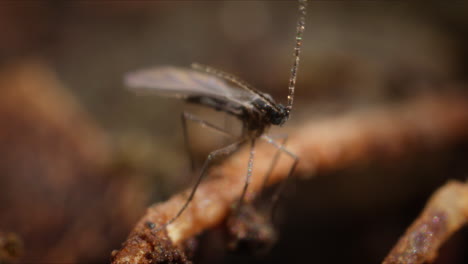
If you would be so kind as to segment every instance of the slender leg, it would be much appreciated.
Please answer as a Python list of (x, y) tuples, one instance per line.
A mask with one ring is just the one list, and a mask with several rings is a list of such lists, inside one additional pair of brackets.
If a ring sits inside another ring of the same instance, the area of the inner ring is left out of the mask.
[(181, 208), (176, 215), (159, 228), (156, 230), (159, 231), (166, 227), (175, 221), (184, 211), (192, 200), (199, 185), (206, 174), (208, 169), (211, 165), (212, 161), (220, 157), (229, 155), (236, 151), (239, 147), (241, 145), (245, 142), (245, 140), (241, 140), (226, 147), (213, 151), (209, 154), (202, 167), (200, 174), (185, 203)]
[[(281, 153), (281, 150), (279, 149), (278, 148), (274, 156), (268, 170), (265, 175), (261, 190), (263, 193), (269, 180), (272, 172), (274, 168), (277, 163)], [(286, 135), (281, 135), (278, 137), (282, 139), (281, 146), (282, 147), (284, 148), (286, 144), (288, 139), (288, 135), (284, 134)]]
[(237, 211), (241, 207), (243, 202), (244, 202), (245, 194), (246, 196), (248, 186), (250, 183), (253, 169), (253, 165), (255, 150), (255, 143), (256, 139), (254, 137), (252, 140), (251, 138), (250, 148), (250, 152), (249, 156), (247, 172), (243, 189), (241, 195), (239, 199), (239, 202), (237, 206)]
[(187, 112), (183, 112), (181, 116), (184, 140), (186, 151), (189, 157), (192, 172), (196, 171), (195, 170), (195, 166), (192, 149), (191, 150), (190, 143), (188, 133), (187, 125), (187, 121), (192, 121), (204, 127), (207, 127), (212, 129), (224, 135), (232, 138), (234, 136), (225, 130), (209, 123), (201, 119), (194, 115)]
[(285, 187), (291, 178), (292, 175), (299, 161), (299, 158), (294, 154), (286, 149), (282, 145), (278, 145), (272, 138), (265, 135), (264, 136), (263, 134), (261, 138), (271, 144), (280, 151), (291, 157), (293, 159), (293, 163), (290, 168), (290, 169), (286, 178), (283, 182), (282, 181), (272, 197), (271, 215), (272, 217), (273, 218), (278, 202)]

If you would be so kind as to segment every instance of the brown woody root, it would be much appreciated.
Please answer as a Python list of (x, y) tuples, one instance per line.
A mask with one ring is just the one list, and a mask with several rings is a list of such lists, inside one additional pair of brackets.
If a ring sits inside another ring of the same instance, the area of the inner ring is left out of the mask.
[(383, 262), (383, 264), (414, 264), (432, 262), (435, 258), (440, 247), (452, 234), (463, 226), (468, 221), (468, 185), (459, 182), (451, 181), (439, 189), (430, 199), (422, 213), (407, 230)]
[[(397, 107), (386, 108), (370, 112), (354, 113), (332, 119), (312, 122), (297, 129), (291, 136), (287, 148), (301, 158), (295, 175), (311, 175), (318, 171), (332, 170), (373, 157), (395, 158), (414, 148), (425, 148), (446, 145), (468, 135), (468, 101), (455, 97), (439, 97), (420, 97)], [(120, 251), (113, 251), (113, 263), (148, 263), (155, 258), (155, 252), (169, 255), (169, 259), (178, 259), (180, 251), (167, 251), (167, 243), (171, 242), (175, 245), (179, 245), (189, 238), (208, 228), (215, 226), (224, 219), (241, 192), (247, 165), (248, 150), (244, 149), (231, 157), (221, 165), (212, 169), (209, 175), (216, 176), (210, 181), (205, 181), (198, 189), (195, 197), (183, 215), (168, 227), (166, 234), (154, 234), (153, 228), (162, 224), (175, 215), (186, 199), (187, 191), (176, 195), (166, 202), (157, 204), (150, 207), (131, 233)], [(266, 144), (258, 144), (255, 158), (254, 169), (248, 197), (252, 198), (261, 187), (263, 177), (270, 164), (274, 149)], [(272, 173), (269, 185), (285, 179), (292, 161), (283, 155)]]

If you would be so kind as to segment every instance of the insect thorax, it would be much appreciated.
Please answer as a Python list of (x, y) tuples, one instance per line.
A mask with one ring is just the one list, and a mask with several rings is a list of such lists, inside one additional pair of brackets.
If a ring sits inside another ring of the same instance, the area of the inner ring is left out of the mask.
[(262, 135), (271, 125), (281, 125), (287, 120), (289, 115), (287, 109), (282, 105), (276, 103), (274, 107), (270, 104), (259, 98), (252, 102), (254, 108), (250, 109), (245, 109), (245, 111), (240, 119), (244, 125), (244, 134), (251, 137), (258, 137)]
[[(261, 112), (262, 118), (264, 122), (274, 125), (283, 125), (287, 120), (289, 116), (289, 112), (286, 107), (281, 104), (275, 104), (272, 98), (270, 102), (266, 102), (264, 99), (258, 98), (252, 102), (256, 109)], [(268, 94), (264, 94), (264, 96), (271, 98)]]

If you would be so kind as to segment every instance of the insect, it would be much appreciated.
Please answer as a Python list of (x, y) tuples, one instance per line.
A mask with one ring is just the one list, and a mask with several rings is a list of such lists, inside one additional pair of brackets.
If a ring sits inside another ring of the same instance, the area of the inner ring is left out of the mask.
[[(162, 229), (175, 221), (189, 205), (194, 196), (199, 185), (213, 161), (221, 157), (225, 157), (236, 151), (241, 145), (249, 144), (250, 151), (247, 171), (245, 177), (245, 182), (240, 196), (238, 209), (244, 200), (252, 174), (256, 140), (261, 139), (271, 144), (280, 151), (291, 157), (294, 161), (289, 172), (288, 178), (292, 174), (298, 162), (298, 157), (284, 148), (283, 144), (279, 144), (272, 138), (264, 134), (271, 125), (281, 126), (288, 120), (293, 104), (294, 94), (303, 34), (305, 26), (306, 0), (299, 0), (299, 16), (297, 24), (293, 63), (289, 82), (287, 102), (286, 106), (276, 102), (270, 95), (261, 92), (242, 80), (231, 74), (206, 66), (193, 63), (191, 69), (167, 66), (133, 72), (125, 75), (125, 83), (138, 91), (146, 91), (164, 96), (179, 98), (187, 102), (206, 106), (216, 110), (225, 112), (238, 118), (242, 123), (243, 127), (241, 136), (233, 143), (223, 148), (211, 152), (205, 161), (195, 184), (192, 189), (190, 194), (185, 203), (175, 216), (158, 229)], [(185, 142), (188, 147), (187, 122), (191, 121), (215, 130), (232, 138), (234, 136), (222, 128), (207, 122), (197, 116), (184, 112), (182, 116), (182, 120)], [(189, 147), (187, 148), (192, 164), (192, 168), (194, 168), (192, 155)]]

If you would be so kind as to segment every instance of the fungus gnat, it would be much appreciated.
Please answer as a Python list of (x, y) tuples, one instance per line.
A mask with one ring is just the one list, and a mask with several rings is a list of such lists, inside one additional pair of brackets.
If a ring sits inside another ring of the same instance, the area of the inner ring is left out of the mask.
[[(219, 111), (223, 111), (238, 118), (243, 124), (242, 134), (235, 143), (211, 152), (205, 161), (195, 184), (188, 198), (177, 214), (157, 230), (160, 230), (174, 222), (184, 211), (192, 200), (201, 181), (206, 174), (207, 170), (214, 159), (231, 154), (247, 142), (250, 146), (250, 151), (245, 181), (237, 208), (241, 205), (245, 197), (252, 173), (256, 140), (261, 139), (271, 144), (280, 151), (291, 157), (294, 161), (290, 169), (288, 177), (292, 174), (298, 162), (298, 157), (284, 148), (283, 144), (276, 143), (272, 138), (264, 134), (271, 124), (281, 126), (288, 120), (293, 105), (294, 93), (303, 33), (305, 28), (306, 0), (299, 0), (299, 15), (295, 40), (294, 57), (288, 88), (287, 106), (283, 105), (274, 101), (270, 95), (260, 92), (252, 86), (231, 74), (206, 66), (193, 63), (191, 69), (172, 67), (160, 67), (133, 72), (125, 75), (125, 81), (128, 86), (140, 90), (146, 90), (162, 96), (174, 97), (185, 100), (186, 102), (203, 105)], [(215, 125), (209, 123), (189, 113), (183, 112), (182, 119), (185, 140), (187, 144), (187, 120), (191, 121), (215, 130), (223, 134), (233, 137), (231, 133)], [(193, 165), (193, 160), (189, 149), (189, 154)]]

